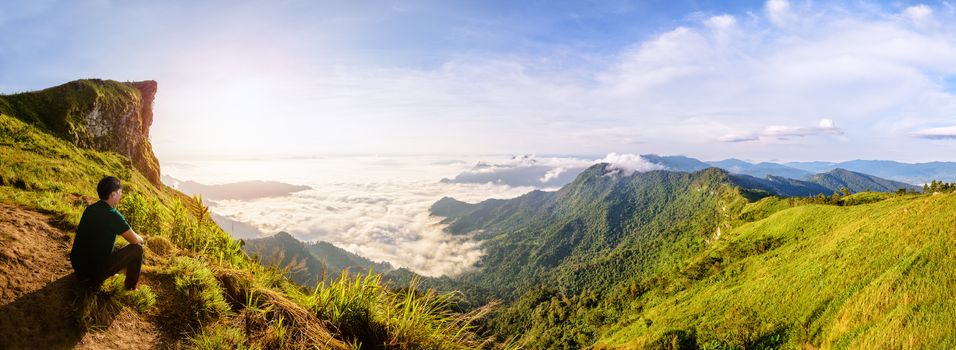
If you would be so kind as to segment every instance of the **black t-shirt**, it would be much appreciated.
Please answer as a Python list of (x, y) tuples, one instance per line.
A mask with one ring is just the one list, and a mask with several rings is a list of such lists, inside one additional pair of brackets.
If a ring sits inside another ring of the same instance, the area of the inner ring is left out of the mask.
[(130, 226), (122, 215), (105, 201), (101, 200), (85, 208), (79, 223), (70, 256), (71, 262), (77, 274), (92, 277), (99, 273), (103, 270), (115, 244), (116, 236), (129, 230)]

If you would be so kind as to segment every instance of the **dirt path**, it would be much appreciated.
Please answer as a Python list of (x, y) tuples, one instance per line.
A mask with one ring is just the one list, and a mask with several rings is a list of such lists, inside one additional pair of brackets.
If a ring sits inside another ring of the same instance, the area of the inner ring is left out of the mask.
[[(158, 328), (146, 318), (125, 307), (105, 322), (105, 330), (85, 331), (78, 325), (75, 308), (84, 286), (73, 275), (68, 256), (70, 247), (69, 238), (64, 232), (48, 224), (49, 218), (43, 214), (0, 203), (0, 349), (149, 349), (168, 346)], [(149, 284), (148, 280), (140, 281)]]

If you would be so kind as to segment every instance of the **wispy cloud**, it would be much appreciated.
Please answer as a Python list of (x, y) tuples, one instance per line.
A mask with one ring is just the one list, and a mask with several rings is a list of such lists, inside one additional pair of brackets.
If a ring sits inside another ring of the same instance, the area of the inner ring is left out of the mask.
[(929, 128), (917, 131), (910, 133), (911, 136), (919, 138), (928, 139), (934, 139), (938, 140), (949, 139), (956, 139), (956, 126), (950, 126), (946, 127)]
[(843, 134), (843, 131), (835, 125), (833, 121), (829, 119), (823, 119), (819, 121), (818, 125), (809, 127), (793, 126), (769, 126), (762, 131), (761, 135), (763, 136), (774, 137), (780, 139), (784, 139), (792, 137), (801, 137), (822, 134), (832, 134), (839, 135)]
[(840, 135), (844, 134), (843, 130), (837, 127), (833, 121), (829, 119), (821, 119), (816, 126), (798, 126), (776, 125), (768, 126), (758, 133), (754, 134), (729, 134), (719, 137), (717, 141), (726, 142), (744, 142), (757, 141), (762, 138), (766, 138), (780, 140), (785, 140), (815, 135)]
[(754, 134), (749, 134), (745, 133), (743, 134), (729, 134), (723, 135), (718, 138), (718, 141), (723, 142), (747, 142), (760, 140), (758, 136)]

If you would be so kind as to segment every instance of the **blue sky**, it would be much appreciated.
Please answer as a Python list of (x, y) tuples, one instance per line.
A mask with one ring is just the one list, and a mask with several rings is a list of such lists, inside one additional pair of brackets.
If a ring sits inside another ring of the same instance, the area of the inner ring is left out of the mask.
[(685, 154), (705, 159), (804, 160), (888, 159), (907, 161), (956, 160), (956, 10), (949, 2), (822, 2), (772, 0), (739, 2), (717, 1), (337, 1), (197, 1), (0, 1), (0, 93), (38, 89), (88, 77), (127, 80), (155, 79), (160, 85), (151, 140), (161, 160), (205, 156), (419, 153), (476, 154), (575, 154), (640, 153)]

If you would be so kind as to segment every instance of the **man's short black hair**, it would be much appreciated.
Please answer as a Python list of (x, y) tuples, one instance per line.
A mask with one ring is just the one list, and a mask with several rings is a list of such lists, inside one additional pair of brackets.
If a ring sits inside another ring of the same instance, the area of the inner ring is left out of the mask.
[(112, 192), (122, 189), (123, 187), (119, 179), (115, 177), (111, 176), (106, 176), (102, 179), (101, 179), (97, 186), (97, 191), (98, 195), (101, 200), (107, 200)]

